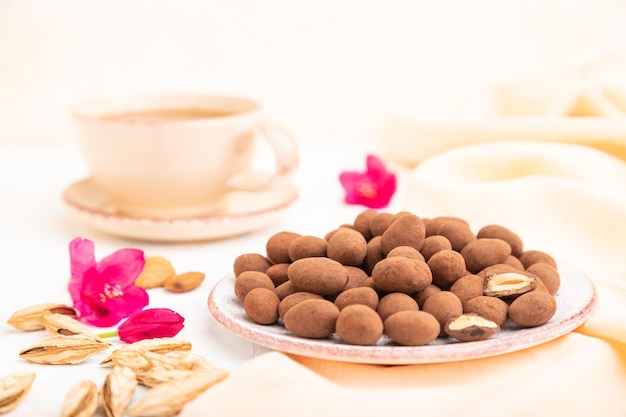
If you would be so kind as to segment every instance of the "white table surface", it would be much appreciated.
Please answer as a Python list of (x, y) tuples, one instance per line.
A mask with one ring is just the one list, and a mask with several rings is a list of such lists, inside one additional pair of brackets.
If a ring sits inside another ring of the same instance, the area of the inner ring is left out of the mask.
[[(2, 268), (0, 306), (0, 377), (16, 370), (34, 372), (38, 374), (30, 392), (22, 403), (11, 412), (9, 416), (59, 416), (63, 399), (68, 390), (81, 380), (90, 379), (100, 386), (108, 370), (99, 366), (99, 362), (113, 349), (99, 353), (79, 365), (40, 365), (27, 362), (18, 357), (19, 351), (37, 342), (46, 335), (43, 331), (23, 332), (4, 324), (13, 312), (34, 304), (45, 302), (72, 303), (66, 287), (70, 272), (68, 244), (77, 236), (94, 240), (97, 260), (118, 249), (132, 247), (144, 250), (146, 255), (160, 255), (168, 258), (178, 272), (196, 270), (206, 273), (206, 279), (198, 289), (184, 294), (169, 293), (162, 289), (149, 289), (150, 307), (165, 307), (173, 309), (185, 317), (185, 327), (177, 337), (192, 342), (193, 351), (206, 357), (217, 367), (233, 370), (244, 361), (265, 350), (229, 333), (213, 320), (207, 309), (207, 297), (213, 285), (231, 271), (234, 259), (241, 253), (264, 253), (266, 240), (274, 233), (283, 230), (321, 236), (343, 223), (350, 222), (364, 207), (343, 204), (343, 191), (338, 179), (339, 172), (346, 169), (364, 170), (366, 153), (376, 152), (376, 144), (368, 142), (337, 142), (331, 151), (327, 145), (301, 144), (301, 163), (293, 180), (300, 197), (273, 226), (238, 237), (198, 243), (160, 243), (136, 241), (111, 236), (91, 229), (72, 217), (63, 204), (61, 196), (65, 188), (89, 175), (78, 148), (74, 145), (0, 146), (0, 256)], [(402, 193), (398, 193), (386, 211), (398, 211)], [(114, 348), (123, 345), (116, 339), (110, 339)], [(101, 407), (95, 415), (105, 415)]]

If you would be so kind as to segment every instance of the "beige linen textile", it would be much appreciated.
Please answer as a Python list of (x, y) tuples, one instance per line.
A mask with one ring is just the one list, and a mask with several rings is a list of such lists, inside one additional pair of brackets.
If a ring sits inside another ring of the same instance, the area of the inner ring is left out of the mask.
[(597, 312), (588, 323), (572, 333), (536, 347), (495, 357), (452, 363), (394, 366), (341, 363), (286, 355), (274, 352), (254, 358), (232, 372), (227, 380), (211, 389), (183, 410), (182, 416), (296, 416), (413, 416), (418, 415), (455, 416), (626, 416), (626, 165), (616, 158), (588, 147), (568, 144), (525, 142), (503, 142), (471, 145), (442, 153), (427, 160), (410, 173), (406, 198), (406, 208), (422, 216), (454, 215), (466, 218), (474, 230), (488, 223), (498, 223), (508, 227), (524, 238), (525, 248), (543, 250), (576, 267), (591, 277), (599, 292)]
[(381, 125), (378, 135), (386, 154), (403, 164), (412, 167), (438, 153), (465, 145), (488, 142), (513, 141), (554, 142), (584, 144), (612, 154), (626, 161), (626, 69), (626, 55), (620, 52), (605, 52), (591, 55), (577, 64), (555, 72), (530, 74), (520, 78), (498, 81), (479, 98), (487, 103), (483, 112), (468, 119), (449, 116), (438, 119), (425, 119), (417, 115), (398, 116), (390, 118)]

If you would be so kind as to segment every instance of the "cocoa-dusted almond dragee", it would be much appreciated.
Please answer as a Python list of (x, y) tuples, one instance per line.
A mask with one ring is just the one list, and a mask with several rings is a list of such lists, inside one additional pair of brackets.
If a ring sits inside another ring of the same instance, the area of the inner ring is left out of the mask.
[(461, 277), (467, 274), (466, 262), (464, 258), (460, 253), (453, 250), (441, 250), (433, 255), (428, 261), (427, 264), (431, 271), (432, 275), (432, 282), (441, 288), (449, 288), (457, 280)]
[(537, 277), (532, 274), (525, 271), (504, 270), (498, 269), (493, 269), (485, 274), (484, 283), (484, 295), (497, 297), (501, 298), (519, 295), (533, 290), (537, 284)]
[(538, 250), (525, 250), (518, 258), (526, 269), (532, 265), (541, 262), (551, 264), (554, 268), (558, 268), (556, 262), (552, 256), (542, 251)]
[(512, 302), (508, 309), (509, 318), (515, 323), (524, 327), (534, 327), (542, 325), (548, 322), (554, 315), (557, 307), (555, 299), (548, 293), (540, 291), (533, 291), (521, 295)]
[(340, 312), (336, 322), (336, 331), (338, 336), (343, 340), (348, 343), (356, 345), (373, 345), (380, 339), (383, 333), (383, 322), (379, 315), (372, 309), (366, 305), (358, 304), (353, 304), (344, 308)]
[(243, 304), (246, 313), (254, 322), (261, 324), (272, 324), (276, 322), (279, 316), (278, 309), (280, 301), (275, 292), (266, 288), (255, 288), (246, 294)]
[(393, 213), (383, 212), (379, 212), (374, 215), (370, 217), (369, 228), (370, 226), (370, 232), (373, 237), (382, 235), (395, 219), (395, 215)]
[(367, 249), (366, 256), (363, 263), (362, 267), (366, 273), (370, 274), (374, 267), (378, 262), (387, 256), (383, 253), (381, 249), (381, 236), (374, 236), (369, 241), (367, 245)]
[(381, 239), (381, 249), (383, 253), (387, 255), (393, 248), (400, 246), (407, 246), (415, 248), (417, 250), (421, 249), (425, 238), (425, 227), (422, 219), (416, 215), (410, 214), (403, 214), (390, 224), (383, 233)]
[(437, 230), (437, 234), (446, 237), (450, 242), (453, 250), (460, 251), (468, 244), (476, 240), (476, 237), (466, 222), (457, 220), (450, 220), (442, 223)]
[(368, 242), (373, 236), (370, 227), (370, 222), (372, 218), (378, 214), (377, 210), (369, 209), (364, 210), (355, 217), (352, 227), (363, 235)]
[(383, 321), (387, 319), (390, 316), (397, 312), (407, 310), (420, 310), (416, 300), (406, 293), (394, 292), (386, 295), (381, 298), (376, 309), (377, 312)]
[(233, 269), (235, 276), (238, 276), (241, 272), (248, 271), (254, 271), (265, 272), (268, 268), (272, 266), (272, 262), (264, 256), (260, 254), (256, 253), (245, 253), (247, 254), (242, 254), (237, 257), (234, 262)]
[(450, 221), (459, 221), (464, 224), (468, 226), (470, 225), (463, 219), (457, 217), (451, 216), (438, 216), (431, 218), (427, 219), (423, 219), (424, 221), (426, 232), (426, 237), (437, 235), (442, 235), (439, 228), (444, 224)]
[(413, 247), (409, 246), (396, 246), (388, 252), (386, 257), (400, 256), (406, 258), (417, 259), (425, 262), (426, 261), (424, 257), (421, 252)]
[(499, 331), (500, 327), (494, 322), (488, 319), (473, 313), (466, 313), (449, 319), (444, 326), (444, 333), (461, 341), (467, 342), (484, 340), (490, 337)]
[(508, 243), (511, 248), (511, 254), (515, 257), (519, 257), (523, 252), (523, 241), (519, 236), (504, 226), (498, 225), (488, 225), (481, 228), (476, 235), (478, 239), (485, 238), (494, 238), (502, 240)]
[(556, 268), (550, 264), (545, 262), (537, 262), (530, 265), (526, 270), (528, 272), (540, 278), (542, 282), (548, 290), (551, 295), (555, 295), (558, 290), (560, 286), (560, 275)]
[(430, 314), (422, 311), (412, 310), (403, 310), (392, 315), (384, 321), (384, 331), (389, 337), (400, 345), (409, 346), (421, 346), (426, 345), (437, 339), (441, 330), (440, 325), (436, 318)]
[(288, 255), (291, 261), (294, 261), (298, 259), (312, 257), (323, 257), (327, 255), (327, 246), (328, 242), (324, 239), (316, 236), (310, 236), (306, 235), (294, 238), (289, 244), (287, 249)]
[(287, 231), (282, 231), (275, 234), (268, 239), (266, 246), (267, 258), (273, 263), (287, 263), (292, 261), (289, 255), (289, 247), (293, 241), (301, 236), (301, 234)]
[(508, 318), (508, 304), (500, 298), (494, 297), (484, 296), (480, 295), (469, 300), (464, 304), (463, 313), (472, 313), (492, 321), (499, 326), (501, 326), (505, 324)]
[(446, 322), (451, 318), (461, 315), (463, 311), (462, 303), (458, 297), (453, 293), (449, 291), (441, 291), (430, 296), (424, 303), (422, 310), (434, 316), (440, 324), (442, 331), (443, 331)]
[[(378, 308), (379, 302), (379, 297), (377, 292), (373, 288), (365, 286), (353, 288), (341, 292), (334, 300), (335, 305), (341, 310), (349, 305), (358, 304), (365, 305), (375, 310)], [(298, 294), (297, 293), (292, 295), (294, 296)]]
[(512, 255), (510, 255), (503, 263), (503, 264), (508, 265), (516, 269), (524, 269), (524, 267), (520, 260), (516, 257)]
[(461, 277), (450, 287), (450, 291), (456, 295), (461, 301), (464, 306), (466, 302), (472, 299), (483, 295), (484, 282), (484, 278), (474, 274), (469, 274)]
[(510, 264), (504, 263), (498, 263), (500, 264), (495, 264), (487, 267), (480, 271), (476, 274), (484, 279), (490, 271), (496, 270), (505, 271), (524, 271), (524, 270), (523, 266), (519, 267), (514, 266)]
[(557, 296), (561, 278), (554, 258), (544, 251), (525, 248), (521, 237), (505, 226), (489, 224), (473, 232), (469, 223), (461, 218), (450, 216), (423, 218), (407, 211), (392, 213), (365, 209), (350, 222), (341, 223), (335, 228), (312, 236), (285, 230), (268, 237), (264, 253), (245, 253), (236, 258), (232, 266), (235, 274), (234, 292), (249, 319), (257, 324), (283, 326), (295, 337), (319, 339), (328, 338), (355, 345), (374, 345), (380, 343), (403, 346), (424, 346), (439, 338), (448, 343), (477, 342), (491, 337), (504, 329), (509, 333), (524, 328), (540, 326), (550, 321), (557, 311)]
[(345, 287), (344, 286), (344, 291), (354, 288), (360, 287), (364, 286), (365, 282), (370, 278), (368, 274), (361, 268), (352, 266), (344, 265), (345, 268), (348, 274), (348, 281)]
[(428, 286), (432, 281), (432, 274), (430, 269), (426, 263), (422, 261), (414, 259), (401, 257), (390, 257), (379, 261), (374, 267), (372, 271), (372, 278), (376, 287), (385, 292), (403, 292), (408, 294), (417, 292)]
[(312, 338), (316, 339), (329, 337), (335, 330), (336, 322), (340, 312), (338, 308), (332, 302), (322, 299), (308, 299), (297, 304), (290, 308), (285, 314), (283, 318), (284, 324), (287, 329), (297, 335), (306, 338)]
[(282, 300), (288, 296), (295, 293), (302, 291), (293, 285), (293, 283), (289, 280), (287, 280), (287, 281), (283, 283), (276, 287), (275, 286), (275, 291), (277, 295), (278, 295), (280, 300)]
[(347, 228), (341, 228), (328, 239), (326, 249), (328, 258), (335, 260), (343, 265), (358, 266), (362, 264), (367, 252), (367, 242), (362, 234), (353, 229)]
[(412, 296), (417, 302), (419, 307), (422, 308), (425, 302), (428, 298), (434, 294), (442, 291), (442, 289), (434, 284), (430, 284), (424, 289), (412, 295)]
[(480, 238), (467, 244), (460, 252), (464, 259), (468, 271), (472, 273), (476, 273), (492, 265), (503, 263), (511, 254), (511, 247), (506, 241), (494, 238)]
[(253, 289), (260, 287), (274, 290), (275, 286), (272, 280), (266, 273), (258, 271), (243, 271), (235, 278), (234, 293), (239, 300), (243, 301), (247, 293)]
[(341, 263), (332, 259), (319, 257), (315, 257), (296, 260), (288, 268), (287, 273), (289, 280), (299, 289), (323, 295), (330, 295), (339, 293), (344, 289), (348, 281), (348, 273)]
[(425, 238), (421, 250), (422, 255), (425, 261), (427, 261), (436, 253), (442, 250), (451, 250), (452, 246), (450, 242), (446, 237), (439, 235), (432, 235)]
[(283, 318), (286, 313), (290, 308), (299, 303), (306, 300), (311, 299), (324, 299), (321, 295), (309, 292), (303, 291), (299, 291), (288, 295), (281, 300), (278, 307), (279, 318)]
[(288, 263), (278, 263), (280, 264), (275, 264), (268, 267), (265, 272), (271, 279), (275, 286), (279, 286), (288, 280), (287, 270), (290, 264)]

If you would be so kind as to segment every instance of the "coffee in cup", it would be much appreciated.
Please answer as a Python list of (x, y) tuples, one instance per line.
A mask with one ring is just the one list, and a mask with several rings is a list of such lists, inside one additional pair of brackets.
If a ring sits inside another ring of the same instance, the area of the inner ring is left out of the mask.
[[(131, 215), (150, 217), (183, 217), (207, 214), (218, 209), (228, 193), (235, 191), (259, 192), (288, 181), (298, 165), (298, 151), (296, 142), (286, 129), (269, 123), (264, 116), (261, 104), (255, 100), (243, 97), (194, 93), (164, 93), (120, 98), (94, 98), (79, 103), (72, 110), (79, 143), (94, 185), (106, 193), (119, 211)], [(269, 173), (255, 170), (254, 160), (260, 139), (266, 140), (273, 152), (276, 167)]]

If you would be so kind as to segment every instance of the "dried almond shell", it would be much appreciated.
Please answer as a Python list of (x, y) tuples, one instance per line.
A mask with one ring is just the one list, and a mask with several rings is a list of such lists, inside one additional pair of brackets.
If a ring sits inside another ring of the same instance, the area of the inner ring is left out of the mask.
[(93, 339), (102, 343), (106, 343), (99, 336), (77, 320), (70, 316), (59, 314), (46, 314), (43, 318), (45, 329), (50, 335), (61, 335), (65, 336), (82, 335)]
[(187, 378), (199, 371), (195, 370), (189, 370), (172, 369), (168, 370), (161, 370), (142, 372), (136, 376), (139, 384), (144, 386), (150, 388), (163, 383)]
[(110, 345), (106, 343), (96, 341), (90, 337), (79, 335), (70, 336), (56, 335), (43, 339), (38, 343), (20, 351), (19, 357), (28, 361), (40, 364), (76, 364), (84, 361), (97, 352), (108, 349)]
[(65, 397), (62, 406), (61, 413), (61, 417), (90, 417), (94, 415), (98, 405), (98, 389), (95, 383), (89, 380), (85, 380), (72, 387)]
[(178, 414), (186, 404), (195, 398), (209, 388), (227, 377), (228, 371), (220, 369), (198, 371), (186, 378), (174, 380), (157, 385), (147, 391), (145, 395), (136, 403), (127, 409), (127, 415), (130, 417), (169, 417)]
[(185, 378), (198, 371), (212, 371), (216, 369), (205, 357), (188, 352), (170, 352), (157, 356), (153, 356), (152, 367), (137, 373), (137, 378), (140, 384), (148, 387), (152, 387), (160, 383), (173, 380)]
[(0, 414), (5, 413), (15, 408), (25, 397), (29, 391), (35, 379), (36, 375), (35, 373), (21, 372), (15, 372), (0, 378)]
[[(160, 378), (154, 374), (172, 371), (185, 371), (208, 370), (216, 369), (205, 358), (187, 351), (177, 351), (162, 353), (157, 353), (148, 351), (134, 350), (119, 350), (111, 356), (111, 360), (114, 366), (123, 366), (132, 369), (140, 383), (149, 386)], [(173, 373), (166, 377), (162, 377), (166, 379), (172, 379), (174, 375)]]
[(76, 317), (76, 313), (75, 309), (64, 304), (48, 303), (41, 303), (17, 311), (11, 315), (11, 316), (6, 323), (20, 330), (29, 331), (45, 329), (44, 316), (50, 314), (60, 314), (72, 317)]
[(115, 351), (101, 362), (100, 364), (104, 366), (113, 365), (113, 358), (118, 352), (135, 351), (148, 351), (156, 353), (164, 353), (174, 351), (189, 351), (192, 349), (192, 345), (189, 341), (175, 339), (173, 338), (166, 337), (162, 338), (158, 338), (146, 339), (125, 345)]
[(135, 393), (137, 382), (134, 372), (129, 368), (120, 366), (116, 366), (108, 373), (102, 386), (100, 393), (104, 409), (108, 417), (122, 417), (128, 405), (131, 401)]

